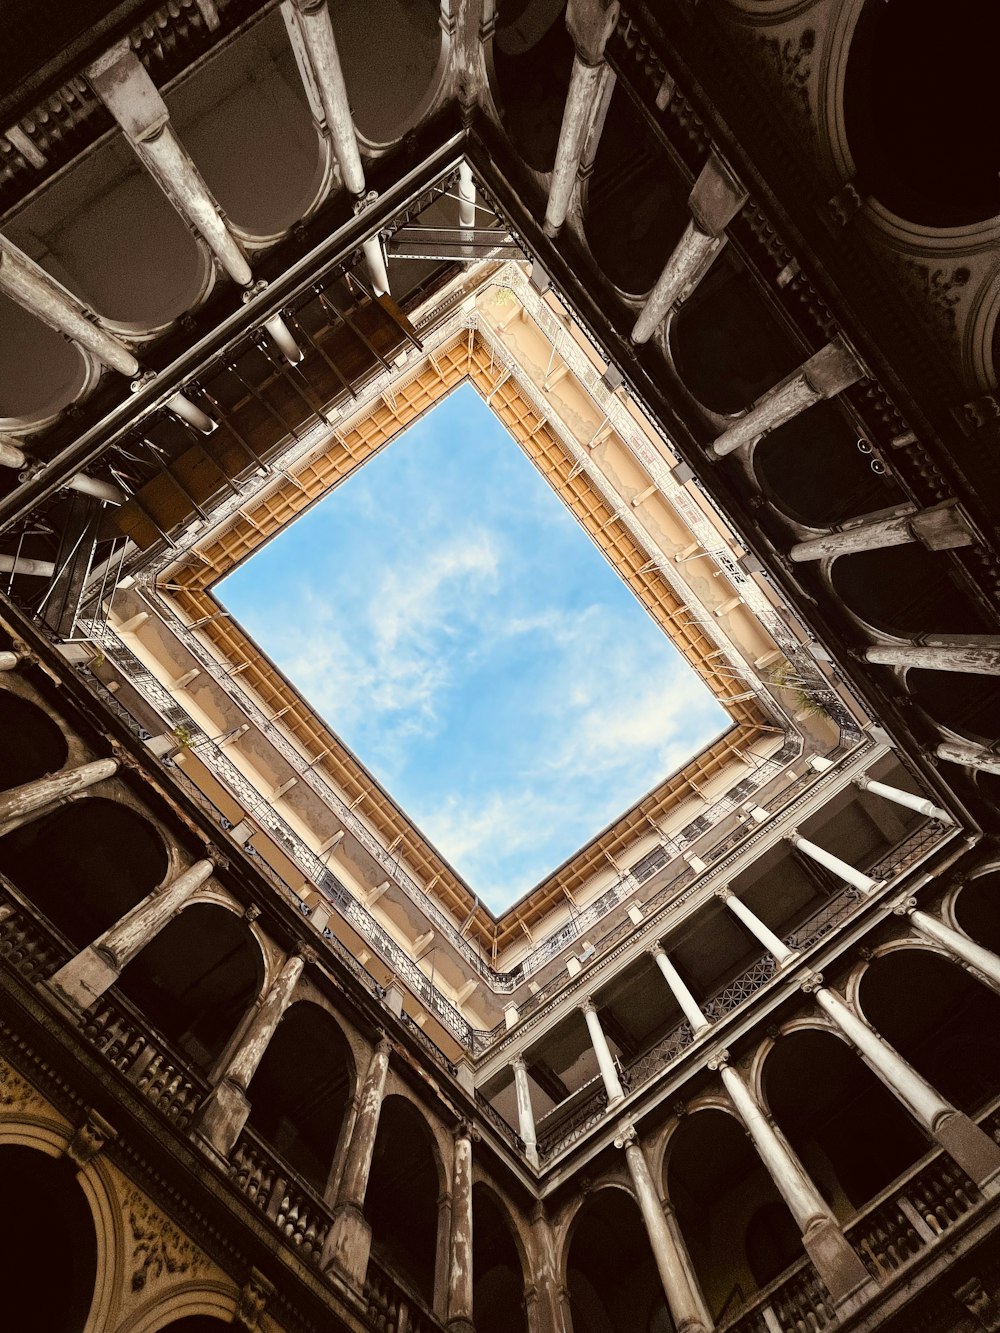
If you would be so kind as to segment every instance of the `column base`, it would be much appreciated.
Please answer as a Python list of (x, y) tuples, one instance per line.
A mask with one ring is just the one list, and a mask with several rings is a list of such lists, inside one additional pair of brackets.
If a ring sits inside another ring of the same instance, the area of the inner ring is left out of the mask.
[(332, 1223), (324, 1243), (320, 1264), (324, 1270), (331, 1269), (356, 1291), (362, 1292), (371, 1248), (372, 1236), (371, 1228), (360, 1209), (355, 1204), (343, 1204), (335, 1211)]
[(845, 1305), (856, 1306), (878, 1291), (877, 1283), (835, 1222), (830, 1219), (822, 1219), (813, 1223), (803, 1235), (803, 1244), (820, 1277), (828, 1289), (836, 1307), (841, 1311)]
[(447, 1321), (446, 1326), (450, 1333), (475, 1333), (474, 1325), (471, 1319), (464, 1316), (459, 1316)]
[(990, 1196), (1000, 1191), (1000, 1146), (964, 1113), (957, 1111), (944, 1117), (934, 1128), (934, 1136), (944, 1149), (986, 1195)]
[(214, 1088), (197, 1112), (192, 1127), (194, 1134), (219, 1157), (227, 1161), (249, 1115), (250, 1104), (243, 1090), (234, 1084), (224, 1081)]
[(92, 946), (88, 946), (56, 972), (46, 983), (47, 987), (63, 1004), (79, 1012), (87, 1011), (119, 978), (120, 971), (97, 952)]

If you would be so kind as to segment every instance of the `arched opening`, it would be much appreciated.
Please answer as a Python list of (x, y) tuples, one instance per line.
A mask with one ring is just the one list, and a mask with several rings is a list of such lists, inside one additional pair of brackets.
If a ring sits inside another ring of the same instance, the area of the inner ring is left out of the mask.
[(398, 1272), (428, 1305), (433, 1303), (440, 1177), (432, 1134), (421, 1112), (403, 1097), (391, 1095), (383, 1101), (363, 1211), (372, 1229), (373, 1252), (391, 1271)]
[(84, 948), (163, 881), (168, 869), (168, 852), (158, 832), (148, 820), (122, 803), (99, 797), (83, 797), (0, 838), (0, 869), (77, 948)]
[(0, 734), (5, 738), (0, 755), (0, 789), (6, 790), (55, 772), (66, 764), (68, 753), (67, 741), (57, 724), (38, 706), (8, 690), (0, 690)]
[(326, 1011), (313, 1003), (299, 1002), (289, 1007), (276, 1028), (247, 1092), (251, 1107), (248, 1124), (274, 1147), (286, 1164), (322, 1196), (331, 1170), (354, 1082), (353, 1059), (347, 1042), (336, 1020)]
[[(320, 142), (281, 14), (275, 9), (167, 94), (166, 99), (176, 131), (226, 213), (237, 226), (257, 236), (277, 235), (302, 218), (316, 196), (321, 166)], [(342, 2), (333, 7), (336, 15), (344, 8)]]
[(234, 1324), (210, 1316), (200, 1315), (193, 1315), (174, 1321), (164, 1327), (161, 1333), (217, 1333), (217, 1330), (227, 1330), (231, 1333)]
[(638, 1205), (623, 1189), (605, 1188), (587, 1197), (574, 1221), (567, 1263), (567, 1277), (574, 1333), (675, 1333)]
[(417, 121), (432, 90), (442, 46), (439, 0), (337, 0), (329, 6), (355, 123), (360, 134), (370, 141), (384, 145), (400, 137)]
[(473, 1322), (477, 1333), (528, 1333), (524, 1299), (524, 1270), (508, 1219), (489, 1190), (477, 1183), (473, 1188)]
[(821, 401), (768, 434), (758, 443), (753, 456), (754, 468), (763, 490), (786, 515), (809, 526), (826, 527), (887, 507), (900, 498), (897, 485), (886, 473), (876, 473), (871, 466), (871, 455), (858, 448), (858, 432), (841, 404), (832, 399)]
[(265, 975), (259, 946), (245, 921), (223, 907), (195, 902), (170, 921), (122, 972), (118, 987), (161, 1033), (188, 1054), (203, 1069), (210, 1068), (218, 1058), (244, 1014), (260, 992)]
[[(97, 1237), (91, 1210), (75, 1175), (76, 1168), (67, 1158), (55, 1159), (23, 1145), (0, 1146), (0, 1169), (10, 1200), (0, 1215), (0, 1276), (4, 1306), (20, 1333), (78, 1333), (86, 1325), (97, 1275)], [(52, 1245), (45, 1240), (52, 1237), (54, 1223), (58, 1228), (58, 1264), (54, 1270)]]
[(733, 414), (748, 408), (755, 400), (799, 366), (807, 358), (771, 314), (735, 256), (725, 249), (698, 287), (679, 310), (671, 326), (670, 339), (674, 364), (686, 388), (701, 405), (720, 414)]
[(713, 1107), (685, 1116), (671, 1141), (666, 1168), (666, 1187), (708, 1305), (716, 1320), (735, 1311), (751, 1294), (804, 1256), (799, 1231), (740, 1123), (732, 1115)]
[(917, 668), (906, 672), (906, 684), (912, 696), (936, 723), (970, 740), (990, 744), (1000, 738), (1000, 680), (992, 676)]
[(888, 633), (903, 636), (931, 633), (975, 634), (989, 632), (989, 626), (957, 577), (952, 557), (946, 552), (929, 550), (918, 542), (842, 556), (833, 563), (831, 576), (834, 589), (852, 611), (869, 624)]
[(541, 172), (552, 171), (575, 51), (564, 20), (564, 0), (497, 0), (492, 53), (496, 96), (507, 134), (529, 167)]
[(962, 887), (955, 900), (954, 917), (959, 927), (978, 943), (1000, 955), (1000, 871), (994, 871), (971, 880)]
[[(847, 1043), (831, 1032), (803, 1029), (782, 1037), (767, 1055), (764, 1071), (765, 1096), (773, 1115), (819, 1189), (842, 1222), (880, 1192), (930, 1149), (928, 1140), (907, 1115), (899, 1103)], [(864, 1134), (858, 1134), (858, 1125), (864, 1125)]]
[(678, 241), (690, 217), (687, 200), (691, 189), (623, 88), (617, 88), (611, 99), (587, 188), (584, 229), (594, 257), (616, 287), (630, 294), (641, 295), (654, 285), (674, 244)]
[(947, 1099), (964, 1112), (974, 1112), (997, 1093), (1000, 1082), (1000, 997), (952, 961), (925, 949), (903, 949), (873, 960), (862, 977), (859, 992), (859, 1007), (875, 1029)]
[[(957, 0), (948, 7), (946, 28), (942, 26), (942, 11), (936, 0), (911, 0), (901, 6), (869, 0), (855, 31), (848, 60), (844, 92), (845, 127), (856, 168), (856, 183), (862, 195), (872, 194), (900, 217), (934, 227), (956, 227), (988, 218), (1000, 213), (1000, 147), (981, 131), (995, 119), (993, 87), (996, 41), (996, 15), (991, 0)], [(942, 39), (959, 40), (963, 58), (942, 61)]]
[(85, 362), (78, 348), (5, 296), (0, 295), (0, 418), (29, 421), (43, 419), (57, 412), (76, 397), (83, 386), (86, 376)]

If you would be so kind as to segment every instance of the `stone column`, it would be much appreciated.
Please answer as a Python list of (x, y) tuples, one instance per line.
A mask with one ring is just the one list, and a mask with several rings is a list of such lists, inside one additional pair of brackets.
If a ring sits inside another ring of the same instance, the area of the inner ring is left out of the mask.
[(0, 291), (51, 328), (83, 347), (102, 363), (130, 377), (139, 373), (139, 362), (129, 349), (116, 338), (99, 326), (94, 315), (43, 269), (7, 239), (0, 235)]
[(661, 944), (657, 943), (650, 950), (662, 973), (676, 1001), (696, 1034), (710, 1026), (709, 1020), (705, 1017), (690, 991), (676, 970)]
[(714, 1326), (688, 1256), (677, 1235), (668, 1225), (649, 1167), (632, 1125), (623, 1128), (614, 1140), (616, 1147), (624, 1148), (627, 1162), (636, 1195), (676, 1333), (708, 1333)]
[(722, 1052), (709, 1066), (719, 1068), (724, 1086), (762, 1161), (802, 1233), (803, 1245), (838, 1306), (875, 1285), (861, 1259), (848, 1242), (830, 1210), (794, 1153), (756, 1100), (740, 1074), (728, 1064), (728, 1053)]
[(447, 1312), (447, 1327), (455, 1333), (474, 1333), (473, 1318), (473, 1280), (472, 1135), (471, 1127), (463, 1124), (456, 1133), (452, 1187), (452, 1203)]
[(722, 900), (738, 919), (742, 921), (756, 938), (772, 955), (780, 966), (784, 966), (798, 956), (796, 951), (789, 949), (779, 937), (773, 932), (727, 887), (722, 887), (716, 890), (716, 896)]
[(53, 975), (47, 984), (61, 1000), (80, 1012), (86, 1010), (112, 985), (116, 983), (123, 969), (159, 932), (177, 913), (200, 885), (208, 879), (214, 868), (212, 860), (203, 859), (195, 863), (165, 886), (153, 892)]
[(745, 445), (749, 445), (765, 433), (776, 428), (818, 402), (834, 396), (864, 376), (864, 370), (844, 342), (838, 337), (810, 358), (799, 370), (763, 395), (748, 411), (721, 434), (710, 447), (716, 456), (724, 456)]
[(248, 286), (253, 276), (244, 254), (188, 152), (183, 148), (170, 122), (168, 107), (127, 39), (116, 44), (84, 71), (95, 93), (119, 125), (139, 159), (186, 222), (198, 232), (229, 276), (241, 286)]
[(118, 770), (118, 761), (110, 757), (91, 762), (0, 792), (0, 835), (42, 814), (49, 805), (113, 776)]
[(972, 544), (975, 539), (969, 524), (954, 500), (950, 500), (919, 512), (909, 505), (906, 513), (890, 517), (870, 515), (855, 521), (837, 531), (796, 544), (789, 551), (792, 561), (802, 562), (901, 545), (920, 541), (930, 550), (945, 550)]
[(957, 763), (974, 770), (1000, 774), (1000, 750), (990, 747), (954, 741), (946, 741), (938, 744), (935, 750), (937, 756), (950, 762)]
[(689, 198), (689, 205), (693, 216), (650, 293), (632, 331), (631, 340), (638, 344), (646, 342), (674, 304), (688, 297), (705, 275), (725, 243), (725, 229), (746, 202), (747, 193), (713, 151), (701, 172)]
[(315, 959), (315, 953), (305, 946), (288, 958), (262, 1001), (247, 1030), (217, 1083), (198, 1111), (193, 1127), (203, 1144), (223, 1159), (227, 1159), (246, 1122), (250, 1109), (247, 1093), (248, 1087), (281, 1018), (291, 1001), (297, 983), (307, 961)]
[(619, 7), (617, 0), (568, 0), (566, 23), (576, 48), (550, 185), (544, 228), (547, 235), (557, 236), (567, 216), (588, 133), (600, 99), (605, 45), (618, 19)]
[(995, 676), (1000, 675), (1000, 637), (984, 635), (973, 636), (937, 636), (938, 642), (870, 646), (864, 650), (864, 661), (875, 664)]
[(907, 915), (913, 927), (925, 938), (942, 947), (958, 962), (966, 965), (978, 974), (990, 988), (1000, 993), (1000, 956), (934, 916), (916, 908), (914, 899), (910, 899), (901, 910), (901, 914)]
[(863, 892), (870, 893), (879, 887), (880, 882), (860, 871), (838, 857), (798, 834), (797, 830), (793, 830), (787, 837), (787, 841), (798, 850), (835, 874), (849, 884)]
[(935, 1139), (985, 1194), (993, 1195), (1000, 1188), (1000, 1146), (963, 1113), (959, 1111), (929, 1083), (872, 1027), (851, 1008), (840, 994), (819, 984), (822, 978), (813, 979), (817, 1003), (856, 1049), (861, 1057), (931, 1137)]
[(612, 1054), (609, 1047), (595, 1007), (589, 998), (580, 1006), (585, 1018), (593, 1047), (608, 1096), (609, 1107), (623, 1100), (625, 1094), (619, 1079)]
[(344, 187), (356, 198), (365, 194), (365, 180), (356, 133), (328, 7), (327, 0), (292, 0), (282, 5), (284, 19), (298, 34), (313, 76)]
[(531, 1236), (529, 1248), (529, 1261), (535, 1294), (534, 1306), (529, 1308), (529, 1333), (572, 1333), (564, 1305), (564, 1291), (559, 1280), (559, 1270), (551, 1228), (543, 1203), (537, 1202), (532, 1215)]
[(512, 1062), (512, 1068), (514, 1073), (520, 1136), (525, 1146), (525, 1155), (530, 1164), (537, 1168), (539, 1164), (536, 1133), (526, 1064), (523, 1056), (517, 1056)]
[(17, 669), (20, 659), (17, 653), (10, 651), (2, 651), (0, 654), (0, 671), (11, 671)]
[(345, 1160), (334, 1217), (323, 1248), (322, 1265), (336, 1269), (351, 1285), (360, 1290), (363, 1285), (371, 1246), (371, 1229), (364, 1215), (363, 1210), (389, 1065), (390, 1042), (383, 1033), (374, 1051), (365, 1078)]
[(871, 778), (867, 775), (861, 775), (854, 779), (854, 784), (863, 790), (870, 791), (898, 805), (911, 809), (945, 824), (951, 824), (955, 822), (950, 814), (944, 809), (936, 805), (929, 799), (881, 782)]

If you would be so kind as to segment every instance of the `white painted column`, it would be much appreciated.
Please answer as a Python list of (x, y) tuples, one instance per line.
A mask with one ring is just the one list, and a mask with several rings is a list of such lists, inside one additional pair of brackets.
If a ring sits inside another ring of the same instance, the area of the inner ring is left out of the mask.
[(567, 216), (588, 135), (601, 99), (603, 88), (604, 48), (618, 18), (619, 8), (617, 0), (568, 0), (566, 24), (575, 46), (574, 60), (564, 109), (546, 209), (544, 228), (547, 235), (557, 236)]
[(945, 636), (939, 636), (939, 642), (868, 646), (864, 651), (864, 659), (870, 663), (894, 666), (995, 676), (1000, 675), (1000, 637), (984, 635), (957, 637), (945, 642)]
[(537, 1140), (526, 1062), (522, 1056), (517, 1056), (511, 1063), (514, 1074), (520, 1136), (525, 1146), (525, 1156), (533, 1166), (538, 1167), (539, 1163)]
[(795, 848), (832, 872), (849, 884), (863, 892), (871, 892), (879, 887), (880, 882), (865, 874), (833, 854), (800, 835), (796, 829), (787, 835), (786, 840)]
[(856, 520), (837, 531), (796, 544), (790, 549), (789, 556), (795, 563), (919, 542), (932, 550), (942, 550), (971, 545), (975, 539), (973, 531), (954, 500), (949, 500), (920, 512), (907, 505), (907, 512), (888, 517), (872, 515)]
[[(93, 313), (36, 263), (4, 237), (0, 235), (0, 291), (51, 328), (83, 347), (103, 364), (127, 376), (135, 376), (139, 370), (139, 361), (126, 346), (99, 326)], [(23, 454), (21, 463), (4, 463), (9, 466), (23, 466)]]
[(728, 1052), (722, 1052), (709, 1066), (719, 1068), (725, 1089), (763, 1164), (789, 1209), (802, 1234), (804, 1247), (812, 1259), (820, 1276), (837, 1302), (841, 1303), (873, 1282), (864, 1264), (845, 1238), (833, 1214), (800, 1162), (760, 1105), (738, 1071), (728, 1065)]
[(746, 202), (747, 193), (713, 151), (701, 172), (689, 198), (689, 206), (693, 216), (651, 291), (631, 333), (632, 342), (639, 344), (647, 341), (673, 305), (689, 296), (707, 272), (725, 243), (725, 229)]
[(762, 435), (798, 415), (816, 403), (834, 396), (864, 376), (865, 372), (850, 350), (838, 337), (815, 354), (796, 372), (764, 394), (746, 413), (723, 432), (710, 447), (717, 456), (724, 456), (744, 445), (749, 445)]
[[(64, 488), (74, 490), (117, 505), (123, 504), (126, 498), (122, 490), (110, 482), (91, 477), (82, 472), (61, 484)], [(29, 466), (29, 459), (23, 450), (11, 441), (0, 438), (0, 466), (16, 469), (23, 469)]]
[(865, 1062), (927, 1132), (936, 1139), (979, 1187), (990, 1187), (987, 1192), (993, 1193), (1000, 1182), (1000, 1147), (963, 1113), (959, 1111), (908, 1063), (867, 1021), (857, 1014), (840, 994), (820, 984), (814, 991), (817, 1003), (851, 1043)]
[(742, 921), (759, 942), (772, 954), (779, 966), (783, 966), (798, 956), (796, 952), (788, 948), (782, 940), (763, 923), (757, 915), (750, 909), (727, 887), (721, 887), (716, 890), (716, 895), (738, 919)]
[(881, 782), (863, 774), (854, 779), (854, 784), (863, 790), (872, 792), (896, 804), (910, 809), (946, 824), (951, 824), (955, 822), (950, 814), (944, 809), (936, 805), (929, 799)]
[(182, 420), (203, 434), (211, 434), (217, 427), (217, 423), (185, 395), (178, 391), (171, 395), (166, 401), (166, 406)]
[(633, 1126), (627, 1125), (614, 1139), (615, 1147), (624, 1148), (627, 1163), (674, 1327), (678, 1333), (708, 1333), (714, 1326), (689, 1258), (679, 1242), (678, 1236), (670, 1229), (646, 1159)]
[(46, 809), (50, 804), (87, 788), (114, 775), (118, 769), (118, 761), (111, 757), (86, 763), (0, 793), (0, 835)]
[(458, 178), (459, 226), (464, 229), (474, 228), (476, 224), (476, 193), (475, 184), (471, 167), (465, 159), (459, 165)]
[(1000, 750), (979, 745), (954, 741), (944, 741), (936, 746), (935, 753), (940, 758), (979, 771), (988, 772), (1000, 775)]
[(127, 39), (112, 47), (84, 71), (90, 85), (122, 129), (138, 157), (184, 220), (196, 229), (230, 277), (243, 287), (252, 282), (252, 273), (242, 249), (228, 227), (219, 208), (195, 164), (178, 139), (171, 124), (167, 106)]
[(916, 908), (915, 900), (911, 899), (899, 910), (901, 914), (907, 916), (913, 927), (925, 938), (945, 949), (956, 961), (967, 965), (981, 976), (984, 981), (993, 989), (1000, 992), (1000, 956), (933, 915)]
[(21, 659), (17, 653), (10, 651), (2, 651), (0, 654), (0, 671), (11, 671), (17, 668)]
[(705, 1017), (696, 1001), (666, 953), (662, 945), (657, 943), (650, 950), (663, 975), (672, 994), (690, 1024), (696, 1033), (710, 1026), (709, 1020)]
[(625, 1094), (619, 1079), (613, 1057), (593, 1002), (588, 998), (581, 1005), (601, 1074), (608, 1095), (609, 1107), (623, 1100)]
[(0, 555), (0, 572), (28, 576), (52, 578), (56, 572), (54, 562), (30, 558), (5, 555)]
[(153, 892), (53, 975), (48, 984), (60, 998), (76, 1009), (86, 1010), (117, 981), (123, 969), (163, 928), (177, 913), (196, 890), (209, 878), (214, 868), (212, 861), (204, 859), (195, 863), (165, 886)]

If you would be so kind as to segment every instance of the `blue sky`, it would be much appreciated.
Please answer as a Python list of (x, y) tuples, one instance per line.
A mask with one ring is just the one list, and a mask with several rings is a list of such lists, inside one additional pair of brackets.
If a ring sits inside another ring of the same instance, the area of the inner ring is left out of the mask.
[(216, 591), (231, 611), (492, 910), (501, 911), (728, 725), (725, 714), (470, 385), (462, 387), (220, 584)]

